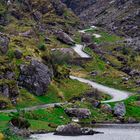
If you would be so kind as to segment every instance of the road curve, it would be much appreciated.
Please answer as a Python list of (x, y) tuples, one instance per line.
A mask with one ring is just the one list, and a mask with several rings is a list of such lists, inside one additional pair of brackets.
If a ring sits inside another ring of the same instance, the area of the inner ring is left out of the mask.
[[(34, 106), (25, 108), (19, 108), (22, 110), (27, 111), (31, 111), (35, 110), (48, 108), (58, 106), (56, 105), (60, 105), (71, 104), (67, 102), (63, 102), (65, 103), (56, 103), (46, 104)], [(4, 113), (17, 112), (17, 109), (12, 109), (8, 110), (0, 110), (0, 113)]]
[[(99, 91), (103, 92), (111, 96), (112, 98), (112, 99), (104, 101), (100, 101), (103, 103), (107, 103), (121, 101), (126, 99), (133, 93), (125, 92), (127, 91), (122, 91), (112, 88), (102, 85), (92, 81), (86, 79), (73, 76), (70, 76), (71, 79), (80, 81), (81, 82), (91, 85), (91, 86)], [(30, 111), (39, 109), (43, 109), (56, 106), (56, 105), (60, 105), (71, 104), (66, 102), (65, 102), (63, 103), (57, 103), (47, 104), (34, 106), (25, 108), (21, 108), (21, 110)], [(92, 57), (83, 51), (85, 47), (84, 45), (76, 44), (73, 48), (74, 51), (82, 58), (90, 58)], [(14, 109), (10, 109), (12, 110), (0, 110), (0, 113), (6, 113), (15, 112), (18, 110)], [(84, 30), (80, 31), (84, 33), (87, 30)], [(90, 27), (93, 28), (97, 28), (94, 26)]]
[[(113, 102), (121, 101), (126, 99), (132, 94), (130, 93), (125, 91), (121, 91), (116, 89), (105, 86), (102, 85), (89, 80), (73, 76), (70, 76), (71, 79), (77, 80), (81, 82), (86, 83), (90, 85), (94, 88), (96, 88), (96, 89), (109, 95), (113, 98), (112, 99), (104, 101), (102, 101), (102, 103), (106, 103)], [(92, 57), (83, 51), (85, 47), (84, 45), (76, 44), (73, 48), (74, 51), (82, 58), (90, 58)], [(84, 33), (86, 33), (84, 32), (90, 29), (88, 29), (84, 30), (82, 30), (78, 32)], [(97, 28), (94, 26), (90, 28), (91, 29), (93, 28)]]
[(73, 49), (80, 57), (85, 58), (90, 58), (90, 55), (89, 55), (83, 51), (84, 47), (84, 45), (76, 44), (75, 45), (73, 48)]
[(98, 90), (99, 91), (109, 95), (113, 98), (112, 99), (104, 101), (100, 101), (103, 103), (117, 102), (120, 101), (127, 99), (131, 94), (131, 93), (123, 91), (118, 90), (113, 88), (107, 87), (103, 85), (97, 83), (86, 79), (73, 76), (70, 76), (71, 79), (80, 81), (81, 82), (88, 84), (93, 87), (93, 88)]

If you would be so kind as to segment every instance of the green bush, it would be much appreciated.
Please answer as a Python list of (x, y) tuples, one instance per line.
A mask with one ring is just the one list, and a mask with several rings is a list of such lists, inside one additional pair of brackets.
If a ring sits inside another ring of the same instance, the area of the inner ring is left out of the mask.
[(40, 44), (37, 46), (39, 50), (45, 51), (46, 49), (46, 48), (45, 44)]
[(9, 50), (7, 54), (7, 56), (11, 59), (12, 59), (16, 56), (15, 55), (13, 50)]

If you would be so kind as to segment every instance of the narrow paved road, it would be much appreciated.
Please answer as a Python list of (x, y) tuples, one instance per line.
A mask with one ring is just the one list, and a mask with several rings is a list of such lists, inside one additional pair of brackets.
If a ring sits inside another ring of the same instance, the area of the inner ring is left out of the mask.
[[(94, 88), (111, 96), (113, 98), (110, 100), (102, 101), (102, 103), (106, 103), (113, 102), (121, 101), (127, 99), (131, 94), (131, 93), (123, 91), (122, 91), (115, 89), (105, 86), (102, 85), (89, 80), (73, 76), (70, 76), (71, 79), (80, 81), (81, 82), (91, 85)], [(31, 107), (23, 108), (25, 111), (37, 110), (38, 109), (43, 109), (56, 106), (56, 105), (60, 105), (69, 104), (66, 102), (64, 103), (55, 103), (49, 104), (39, 105)], [(92, 57), (83, 51), (85, 47), (84, 45), (76, 44), (73, 48), (74, 51), (82, 58), (90, 58)], [(5, 113), (15, 112), (18, 110), (14, 109), (10, 109), (12, 110), (1, 110), (0, 113), (2, 112)], [(86, 30), (83, 30), (80, 32), (84, 33)], [(90, 28), (97, 28), (94, 26), (92, 27)], [(88, 30), (90, 29), (86, 29)]]
[(89, 55), (83, 51), (84, 47), (84, 46), (79, 44), (75, 44), (75, 47), (74, 45), (73, 49), (80, 57), (85, 58), (90, 58), (90, 55)]
[[(20, 108), (21, 110), (30, 111), (41, 109), (42, 109), (58, 106), (56, 105), (60, 105), (71, 104), (66, 102), (65, 102), (63, 103), (57, 103), (47, 104), (34, 106), (25, 108)], [(3, 113), (17, 112), (17, 110), (15, 109), (11, 109), (9, 110), (0, 110), (0, 113), (4, 112)]]
[(104, 101), (102, 101), (102, 103), (106, 103), (113, 102), (121, 101), (127, 99), (131, 94), (131, 93), (123, 91), (122, 91), (108, 87), (102, 85), (89, 80), (73, 76), (70, 76), (71, 79), (80, 81), (81, 82), (91, 85), (94, 89), (98, 89), (97, 90), (109, 95), (113, 98), (112, 99)]
[[(131, 93), (124, 91), (122, 91), (115, 89), (105, 86), (102, 85), (89, 80), (73, 76), (70, 76), (71, 79), (74, 79), (84, 83), (86, 83), (90, 85), (94, 88), (95, 88), (100, 91), (105, 93), (111, 96), (112, 98), (111, 100), (103, 101), (101, 102), (104, 103), (115, 102), (124, 100), (128, 98), (131, 94)], [(80, 56), (82, 57), (80, 58), (90, 58), (92, 57), (83, 51), (85, 47), (84, 45), (80, 45), (76, 44), (73, 48), (76, 53)], [(79, 31), (79, 32), (84, 33), (86, 32), (84, 31), (87, 31), (93, 28), (97, 28), (94, 26), (89, 29)], [(100, 35), (96, 34), (97, 35), (101, 37)]]

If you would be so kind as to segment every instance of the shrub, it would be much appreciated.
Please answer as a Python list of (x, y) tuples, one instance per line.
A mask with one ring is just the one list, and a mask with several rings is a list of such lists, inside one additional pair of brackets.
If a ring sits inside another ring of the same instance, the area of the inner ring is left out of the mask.
[(10, 122), (15, 126), (20, 129), (24, 129), (24, 128), (28, 129), (30, 127), (30, 123), (29, 123), (27, 119), (26, 121), (25, 115), (25, 111), (23, 111), (17, 110), (17, 112), (13, 112), (9, 115), (11, 118)]
[(45, 44), (40, 44), (37, 46), (39, 50), (45, 51), (46, 49), (46, 48)]

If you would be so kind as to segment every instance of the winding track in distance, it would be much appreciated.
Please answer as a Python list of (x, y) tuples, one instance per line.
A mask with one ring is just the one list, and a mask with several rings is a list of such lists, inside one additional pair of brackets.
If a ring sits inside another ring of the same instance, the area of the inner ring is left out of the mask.
[[(97, 83), (90, 80), (85, 79), (83, 78), (72, 76), (69, 77), (72, 78), (70, 79), (77, 80), (86, 84), (88, 84), (99, 91), (103, 92), (111, 96), (112, 98), (112, 99), (104, 101), (100, 101), (103, 103), (107, 103), (121, 101), (126, 99), (133, 93), (131, 93), (124, 91), (119, 90), (105, 86)], [(71, 104), (69, 103), (66, 102), (62, 103), (56, 103), (48, 104), (33, 106), (32, 107), (20, 108), (26, 111), (30, 111), (34, 110), (43, 109), (51, 107), (55, 107), (56, 105), (60, 105)], [(83, 51), (85, 47), (84, 45), (76, 44), (73, 48), (74, 51), (82, 58), (90, 58), (92, 57)], [(14, 109), (9, 109), (11, 110), (0, 110), (0, 113), (6, 113), (15, 112), (18, 110)], [(87, 30), (83, 30), (81, 32), (83, 33)], [(97, 28), (94, 26), (92, 27), (90, 28)]]
[[(112, 98), (112, 99), (104, 101), (101, 102), (103, 103), (116, 102), (124, 100), (128, 98), (132, 93), (124, 91), (119, 90), (105, 86), (97, 83), (90, 80), (89, 80), (83, 78), (72, 76), (69, 77), (72, 79), (77, 80), (84, 83), (88, 84), (99, 91), (103, 92), (111, 96)], [(74, 51), (82, 58), (90, 58), (92, 57), (83, 51), (85, 47), (84, 45), (76, 44), (73, 48)], [(98, 28), (94, 26), (93, 25), (90, 29), (82, 30), (78, 32), (84, 33), (89, 30), (93, 28)], [(101, 37), (101, 36), (97, 34), (97, 35)]]

